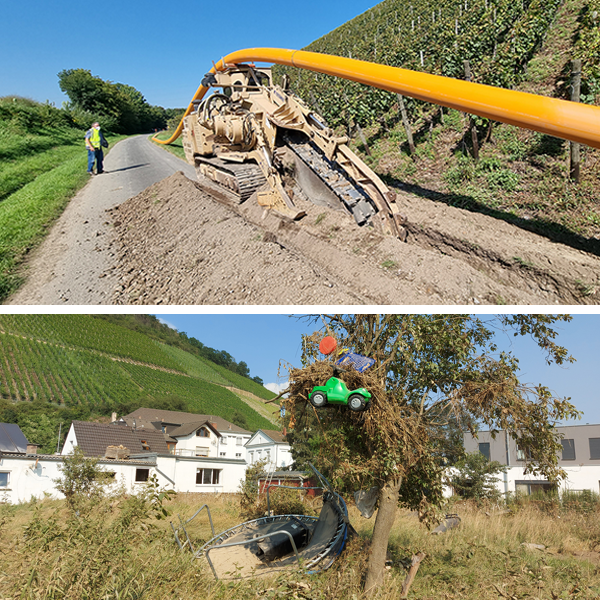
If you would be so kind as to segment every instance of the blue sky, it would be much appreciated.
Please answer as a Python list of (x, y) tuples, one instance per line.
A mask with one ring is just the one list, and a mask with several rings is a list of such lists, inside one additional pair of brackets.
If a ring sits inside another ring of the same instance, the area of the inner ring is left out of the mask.
[(93, 4), (70, 0), (4, 0), (2, 4), (0, 46), (0, 96), (21, 95), (43, 102), (48, 100), (60, 107), (66, 96), (59, 90), (57, 73), (64, 69), (83, 68), (105, 80), (132, 85), (144, 95), (149, 103), (167, 108), (187, 106), (205, 73), (223, 56), (236, 50), (251, 47), (301, 48), (377, 4), (374, 0), (306, 0), (293, 4), (263, 0), (249, 2), (240, 0), (188, 2), (156, 0), (104, 0)]
[[(251, 376), (260, 376), (265, 383), (285, 384), (285, 377), (281, 378), (276, 374), (281, 360), (300, 367), (302, 333), (310, 333), (318, 328), (301, 320), (281, 314), (226, 314), (210, 315), (156, 314), (164, 321), (213, 348), (227, 351), (238, 361), (244, 361), (248, 364)], [(499, 333), (496, 340), (502, 350), (511, 350), (519, 358), (521, 370), (520, 377), (522, 382), (547, 385), (558, 397), (570, 396), (576, 407), (584, 412), (583, 419), (569, 424), (600, 423), (599, 361), (600, 353), (600, 315), (580, 315), (574, 316), (570, 323), (560, 323), (555, 327), (559, 332), (557, 343), (568, 348), (578, 362), (566, 366), (546, 365), (543, 354), (532, 340)]]

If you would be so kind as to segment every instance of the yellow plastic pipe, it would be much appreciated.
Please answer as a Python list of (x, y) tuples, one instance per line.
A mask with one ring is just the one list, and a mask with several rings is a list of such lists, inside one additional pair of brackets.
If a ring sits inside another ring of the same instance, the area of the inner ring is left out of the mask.
[[(211, 69), (211, 73), (224, 70), (227, 65), (252, 61), (264, 62), (296, 67), (346, 79), (509, 124), (595, 147), (600, 149), (600, 107), (592, 106), (518, 91), (510, 90), (353, 59), (304, 51), (272, 48), (251, 48), (231, 53), (223, 58)], [(208, 88), (200, 85), (184, 116), (188, 115), (193, 109), (193, 102), (203, 98)], [(163, 144), (170, 144), (181, 135), (183, 120), (169, 140), (158, 141)]]

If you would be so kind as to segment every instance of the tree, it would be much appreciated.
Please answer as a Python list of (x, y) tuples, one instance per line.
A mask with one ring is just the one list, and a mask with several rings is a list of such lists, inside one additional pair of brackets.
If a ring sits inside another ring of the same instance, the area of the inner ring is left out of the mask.
[(62, 476), (52, 481), (56, 484), (56, 489), (64, 494), (68, 505), (73, 508), (81, 506), (81, 501), (100, 497), (103, 493), (103, 487), (111, 481), (108, 474), (98, 464), (98, 458), (87, 458), (79, 447), (75, 447), (73, 453), (65, 456), (62, 464), (58, 468)]
[(152, 129), (165, 127), (167, 118), (165, 111), (162, 107), (151, 106), (140, 92), (130, 85), (105, 81), (98, 77), (92, 75), (89, 70), (81, 69), (65, 69), (58, 74), (60, 89), (68, 95), (71, 103), (71, 112), (76, 113), (81, 112), (90, 119), (104, 121), (103, 126), (109, 123), (113, 124), (116, 130), (123, 133), (133, 133), (151, 131)]
[(556, 344), (552, 323), (571, 320), (569, 316), (527, 315), (506, 315), (485, 319), (475, 315), (390, 315), (321, 315), (323, 329), (338, 340), (338, 345), (375, 359), (375, 365), (361, 374), (349, 368), (342, 376), (349, 388), (366, 387), (372, 394), (369, 408), (362, 412), (353, 412), (345, 407), (315, 410), (307, 403), (312, 386), (323, 384), (332, 374), (332, 358), (321, 360), (317, 350), (324, 331), (303, 337), (303, 369), (291, 369), (287, 400), (288, 427), (294, 431), (303, 429), (302, 421), (311, 413), (317, 418), (321, 439), (315, 461), (332, 477), (335, 484), (365, 489), (375, 485), (379, 487), (378, 508), (372, 539), (365, 583), (365, 591), (371, 595), (382, 583), (388, 540), (399, 502), (418, 510), (422, 521), (433, 522), (435, 508), (442, 503), (442, 475), (446, 460), (445, 445), (440, 442), (448, 425), (448, 415), (453, 414), (475, 433), (475, 422), (487, 426), (494, 432), (502, 428), (531, 451), (532, 461), (528, 466), (529, 472), (540, 472), (553, 481), (565, 474), (558, 466), (557, 453), (561, 446), (554, 425), (561, 419), (577, 417), (579, 413), (568, 399), (555, 398), (545, 385), (531, 387), (521, 383), (517, 377), (518, 359), (510, 352), (499, 352), (493, 338), (498, 327), (513, 331), (515, 335), (530, 336), (545, 353), (547, 363), (573, 362), (566, 349)]
[(456, 471), (453, 471), (450, 477), (450, 482), (456, 494), (464, 498), (479, 500), (487, 499), (490, 500), (497, 500), (500, 496), (496, 486), (496, 479), (494, 476), (499, 473), (505, 472), (505, 467), (500, 463), (496, 461), (489, 461), (480, 451), (476, 451), (467, 455), (456, 463)]

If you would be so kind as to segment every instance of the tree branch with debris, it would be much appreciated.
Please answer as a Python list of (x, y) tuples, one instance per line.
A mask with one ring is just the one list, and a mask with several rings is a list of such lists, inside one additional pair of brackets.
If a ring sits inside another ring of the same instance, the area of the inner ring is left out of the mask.
[[(546, 360), (560, 365), (573, 360), (565, 349), (556, 343), (555, 322), (571, 320), (569, 316), (533, 315), (503, 315), (485, 321), (478, 315), (315, 315), (313, 320), (321, 329), (302, 339), (302, 369), (290, 369), (288, 397), (283, 400), (286, 407), (286, 424), (297, 442), (292, 451), (308, 454), (340, 487), (351, 490), (379, 487), (378, 507), (365, 583), (366, 594), (373, 594), (382, 583), (389, 534), (399, 503), (418, 511), (422, 521), (429, 525), (436, 523), (436, 512), (442, 504), (442, 476), (448, 453), (444, 441), (448, 420), (458, 419), (475, 433), (477, 422), (494, 429), (504, 429), (530, 449), (532, 461), (528, 468), (555, 480), (563, 475), (557, 464), (557, 453), (561, 446), (554, 427), (559, 420), (577, 417), (579, 413), (568, 399), (558, 399), (544, 386), (526, 386), (518, 380), (518, 360), (509, 352), (499, 352), (493, 338), (499, 330), (512, 331), (515, 335), (530, 336), (546, 354)], [(325, 331), (337, 340), (338, 346), (375, 359), (375, 364), (363, 373), (347, 368), (342, 377), (349, 389), (365, 388), (372, 394), (367, 411), (355, 412), (339, 406), (305, 411), (312, 387), (324, 384), (333, 375), (336, 357), (319, 355), (318, 348)]]

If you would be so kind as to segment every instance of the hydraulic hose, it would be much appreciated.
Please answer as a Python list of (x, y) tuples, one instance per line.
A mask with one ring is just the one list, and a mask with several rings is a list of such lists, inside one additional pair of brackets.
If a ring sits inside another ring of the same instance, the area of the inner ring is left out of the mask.
[[(457, 110), (595, 147), (600, 149), (600, 107), (490, 86), (353, 59), (298, 50), (267, 48), (251, 48), (231, 53), (220, 60), (209, 72), (222, 71), (229, 65), (253, 61), (264, 62), (296, 67), (346, 79)], [(185, 113), (184, 118), (193, 110), (193, 102), (201, 100), (209, 89), (201, 84)], [(170, 144), (180, 136), (183, 126), (183, 117), (174, 134), (167, 141), (154, 140), (162, 144)]]

